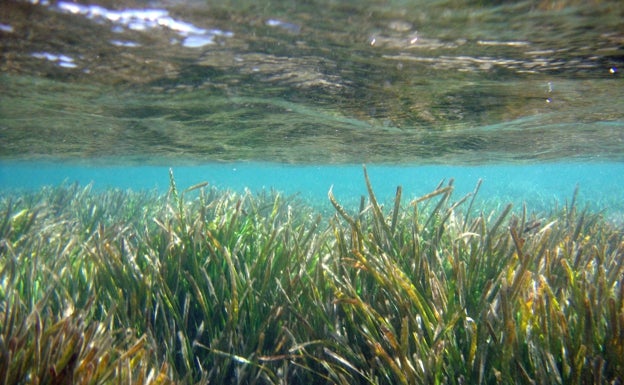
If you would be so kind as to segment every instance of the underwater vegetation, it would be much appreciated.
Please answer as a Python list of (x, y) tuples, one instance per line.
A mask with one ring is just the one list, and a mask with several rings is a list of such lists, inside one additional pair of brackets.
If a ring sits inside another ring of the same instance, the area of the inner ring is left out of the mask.
[(325, 216), (294, 197), (285, 197), (276, 192), (238, 193), (217, 190), (202, 184), (179, 190), (172, 174), (168, 194), (111, 190), (96, 193), (90, 186), (63, 185), (23, 194), (5, 193), (0, 197), (0, 384), (535, 384), (621, 384), (624, 378), (624, 232), (597, 213), (577, 208), (576, 198), (538, 218), (525, 207), (515, 210), (510, 205), (488, 212), (476, 200), (479, 184), (470, 195), (454, 199), (452, 181), (419, 198), (404, 203), (400, 186), (392, 203), (384, 205), (377, 200), (364, 169), (368, 194), (355, 209), (344, 206), (328, 193), (335, 212)]

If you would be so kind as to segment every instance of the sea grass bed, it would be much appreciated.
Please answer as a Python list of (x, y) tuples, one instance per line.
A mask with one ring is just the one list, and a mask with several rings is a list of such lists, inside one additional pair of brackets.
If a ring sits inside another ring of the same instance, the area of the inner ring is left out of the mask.
[(0, 198), (0, 384), (471, 384), (616, 384), (624, 379), (624, 241), (622, 229), (572, 200), (546, 214), (533, 214), (530, 207), (503, 206), (490, 212), (478, 202), (477, 191), (465, 197), (454, 197), (451, 182), (420, 198), (404, 201), (398, 188), (395, 201), (383, 206), (376, 198), (364, 171), (368, 194), (357, 208), (337, 201), (330, 190), (328, 199), (336, 210), (329, 216), (298, 199), (271, 192), (253, 194), (218, 191), (204, 184), (178, 190), (172, 175), (168, 194), (111, 190), (97, 193), (90, 186), (64, 185), (21, 194), (6, 192)]

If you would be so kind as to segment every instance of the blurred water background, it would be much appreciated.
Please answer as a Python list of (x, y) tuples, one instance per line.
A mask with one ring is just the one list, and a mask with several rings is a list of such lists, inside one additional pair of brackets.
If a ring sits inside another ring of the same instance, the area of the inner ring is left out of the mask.
[(624, 181), (624, 90), (621, 69), (624, 65), (624, 4), (620, 1), (536, 0), (532, 1), (458, 0), (413, 1), (392, 0), (346, 1), (322, 0), (268, 2), (241, 1), (91, 1), (4, 1), (0, 3), (0, 185), (5, 190), (34, 189), (44, 185), (75, 181), (100, 188), (167, 189), (170, 167), (183, 187), (204, 181), (223, 189), (275, 189), (322, 202), (332, 184), (337, 197), (358, 199), (365, 191), (360, 164), (366, 163), (381, 197), (392, 197), (397, 184), (411, 197), (431, 191), (442, 180), (455, 179), (459, 195), (473, 190), (478, 180), (483, 178), (482, 195), (494, 201), (526, 202), (539, 210), (570, 199), (577, 184), (582, 198), (592, 206), (621, 213)]

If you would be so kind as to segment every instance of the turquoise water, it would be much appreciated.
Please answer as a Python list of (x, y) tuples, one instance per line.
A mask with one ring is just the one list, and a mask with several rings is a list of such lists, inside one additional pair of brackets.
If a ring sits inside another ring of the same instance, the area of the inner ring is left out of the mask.
[[(378, 199), (387, 202), (394, 198), (397, 186), (402, 186), (404, 199), (408, 201), (433, 191), (441, 182), (447, 183), (453, 178), (455, 199), (474, 191), (478, 181), (482, 180), (477, 200), (490, 208), (512, 203), (519, 209), (525, 204), (530, 212), (546, 214), (556, 207), (561, 207), (570, 202), (577, 187), (580, 206), (605, 211), (608, 216), (619, 222), (624, 212), (624, 163), (571, 163), (567, 162), (532, 165), (463, 166), (367, 165), (369, 176)], [(242, 192), (248, 190), (255, 193), (273, 189), (288, 195), (295, 194), (321, 209), (330, 207), (327, 195), (330, 187), (336, 197), (356, 209), (360, 196), (367, 194), (361, 165), (285, 165), (273, 163), (226, 163), (197, 166), (180, 166), (172, 167), (178, 188), (183, 189), (202, 182), (208, 182), (210, 186)], [(107, 167), (67, 165), (48, 163), (5, 163), (0, 164), (0, 179), (4, 188), (12, 191), (29, 190), (69, 183), (90, 184), (97, 190), (112, 188), (166, 192), (169, 187), (169, 168), (161, 166), (134, 167), (122, 166)]]

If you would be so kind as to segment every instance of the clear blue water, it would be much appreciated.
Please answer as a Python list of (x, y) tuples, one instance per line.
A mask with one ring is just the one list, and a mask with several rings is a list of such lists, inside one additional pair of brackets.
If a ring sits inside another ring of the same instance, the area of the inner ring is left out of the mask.
[[(402, 185), (404, 202), (433, 191), (440, 182), (448, 183), (450, 178), (454, 179), (454, 197), (458, 199), (474, 190), (480, 178), (482, 182), (477, 201), (490, 208), (501, 207), (511, 202), (519, 209), (525, 204), (530, 212), (545, 214), (570, 202), (577, 187), (580, 206), (603, 211), (611, 218), (619, 223), (624, 211), (624, 163), (582, 163), (560, 162), (534, 165), (511, 165), (465, 166), (368, 165), (367, 169), (378, 200), (388, 202), (394, 198), (397, 186)], [(217, 163), (198, 166), (172, 166), (178, 188), (183, 189), (202, 182), (224, 190), (259, 192), (263, 190), (274, 189), (287, 195), (296, 194), (316, 207), (329, 208), (327, 193), (331, 187), (337, 199), (356, 209), (360, 196), (367, 194), (361, 165), (287, 165), (272, 163)], [(45, 163), (2, 162), (0, 166), (0, 180), (4, 189), (12, 191), (36, 190), (44, 186), (54, 186), (66, 183), (92, 184), (95, 190), (112, 188), (166, 192), (169, 187), (169, 168), (164, 166), (115, 166), (111, 167), (67, 165)]]

